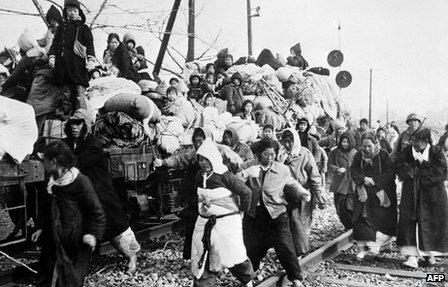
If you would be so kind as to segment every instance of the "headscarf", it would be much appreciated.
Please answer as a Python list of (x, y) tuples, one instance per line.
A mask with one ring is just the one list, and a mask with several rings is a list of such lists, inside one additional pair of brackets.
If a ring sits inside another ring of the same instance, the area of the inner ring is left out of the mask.
[(300, 138), (296, 130), (295, 130), (291, 128), (288, 128), (283, 131), (281, 138), (283, 138), (283, 136), (287, 131), (291, 133), (293, 137), (293, 146), (291, 150), (292, 151), (287, 151), (285, 147), (283, 145), (281, 146), (277, 157), (279, 162), (284, 163), (290, 155), (299, 155), (300, 152), (302, 147), (301, 146)]
[[(230, 127), (225, 129), (224, 134), (226, 133), (230, 133), (232, 138), (231, 148), (235, 147), (238, 143), (239, 141), (239, 137), (237, 133), (236, 129)], [(224, 142), (221, 143), (225, 144)]]
[(79, 121), (83, 121), (85, 130), (81, 136), (86, 136), (89, 132), (90, 134), (93, 119), (92, 118), (88, 111), (82, 108), (80, 108), (74, 112), (73, 116), (66, 122), (64, 130), (65, 134), (70, 138), (72, 134), (71, 131), (71, 124), (74, 122)]
[(212, 140), (212, 139), (208, 137), (204, 141), (200, 147), (197, 152), (197, 155), (200, 155), (204, 157), (210, 161), (212, 168), (213, 173), (219, 174), (221, 175), (225, 173), (228, 169), (223, 163), (221, 154), (218, 149), (216, 145)]
[[(343, 152), (347, 152), (355, 148), (356, 143), (355, 140), (354, 134), (350, 131), (346, 131), (340, 136), (338, 144), (338, 148)], [(343, 139), (347, 139), (349, 142), (349, 150), (344, 150), (342, 147), (342, 141)]]
[(371, 140), (375, 145), (375, 148), (372, 154), (373, 155), (366, 154), (364, 150), (363, 148), (362, 150), (362, 158), (365, 163), (369, 165), (372, 165), (372, 161), (379, 153), (381, 149), (378, 143), (377, 137), (376, 136), (374, 132), (368, 131), (362, 135), (362, 140), (367, 139)]

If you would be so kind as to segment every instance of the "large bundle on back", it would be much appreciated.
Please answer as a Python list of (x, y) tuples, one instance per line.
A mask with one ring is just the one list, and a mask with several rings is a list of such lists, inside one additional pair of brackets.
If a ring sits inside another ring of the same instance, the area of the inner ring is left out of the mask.
[(24, 103), (1, 96), (0, 97), (0, 159), (7, 153), (16, 161), (20, 163), (29, 154), (33, 152), (33, 146), (36, 141), (38, 136), (38, 132), (33, 107)]

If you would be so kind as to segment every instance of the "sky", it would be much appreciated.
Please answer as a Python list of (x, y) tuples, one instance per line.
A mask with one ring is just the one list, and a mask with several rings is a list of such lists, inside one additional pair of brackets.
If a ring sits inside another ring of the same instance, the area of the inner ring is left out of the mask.
[[(388, 101), (391, 118), (401, 119), (408, 113), (414, 111), (421, 113), (434, 112), (445, 116), (444, 121), (448, 120), (448, 19), (448, 1), (442, 0), (252, 0), (252, 7), (260, 6), (260, 17), (252, 17), (254, 56), (258, 55), (264, 47), (288, 57), (290, 47), (298, 42), (302, 45), (303, 55), (312, 66), (328, 67), (326, 59), (329, 52), (340, 47), (345, 59), (341, 68), (350, 72), (353, 78), (352, 84), (347, 88), (341, 90), (341, 96), (355, 118), (368, 116), (369, 68), (373, 70), (372, 89), (373, 101), (372, 110), (374, 119), (384, 118)], [(246, 0), (196, 0), (196, 47), (196, 55), (200, 54), (219, 33), (217, 44), (209, 51), (212, 56), (220, 49), (228, 47), (236, 58), (247, 55)], [(123, 10), (137, 11), (133, 15), (112, 7), (106, 9), (96, 22), (120, 26), (127, 24), (147, 24), (152, 31), (160, 30), (161, 21), (167, 18), (173, 1), (141, 0), (108, 0)], [(38, 17), (11, 15), (0, 11), (0, 45), (14, 46), (19, 35), (28, 27), (37, 37), (44, 33), (45, 27)], [(181, 5), (170, 43), (182, 53), (186, 53), (188, 8), (188, 1), (184, 0)], [(139, 43), (145, 47), (147, 59), (155, 60), (161, 42), (146, 31), (130, 30), (137, 36)], [(97, 55), (101, 55), (106, 45), (107, 32), (117, 32), (123, 36), (124, 30), (113, 27), (102, 30), (97, 28), (94, 32)], [(31, 0), (1, 0), (0, 7), (36, 13)], [(94, 12), (98, 10), (102, 0), (85, 0), (81, 1)], [(177, 68), (175, 64), (166, 56), (166, 66)], [(50, 5), (44, 0), (38, 0), (46, 10)], [(339, 69), (331, 69), (331, 78), (335, 76)], [(337, 27), (341, 23), (340, 42)]]

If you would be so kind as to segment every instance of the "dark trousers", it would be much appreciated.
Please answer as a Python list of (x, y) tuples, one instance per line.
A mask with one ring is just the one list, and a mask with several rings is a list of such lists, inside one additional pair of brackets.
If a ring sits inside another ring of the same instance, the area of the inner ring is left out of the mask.
[(352, 219), (353, 217), (353, 211), (348, 209), (348, 201), (351, 200), (351, 194), (343, 195), (345, 194), (334, 193), (334, 203), (336, 211), (337, 214), (339, 218), (345, 229), (349, 229), (353, 228), (353, 223)]
[(286, 272), (289, 280), (302, 280), (301, 271), (296, 253), (290, 228), (290, 224), (288, 216), (286, 212), (283, 213), (275, 219), (272, 219), (265, 206), (263, 204), (257, 207), (255, 219), (246, 214), (243, 219), (243, 233), (244, 241), (247, 251), (248, 256), (252, 263), (254, 270), (258, 270), (261, 261), (266, 255), (268, 250), (273, 246), (281, 264)]
[[(242, 283), (246, 284), (252, 280), (255, 276), (251, 263), (248, 259), (242, 263), (241, 263), (230, 268), (229, 269), (233, 276), (234, 276)], [(206, 266), (205, 270), (201, 278), (197, 279), (195, 277), (193, 287), (208, 287), (217, 286), (216, 280), (218, 276), (218, 272), (210, 272)]]
[(61, 111), (63, 115), (68, 116), (72, 115), (74, 111), (80, 108), (87, 109), (86, 87), (79, 85), (64, 85), (61, 90)]

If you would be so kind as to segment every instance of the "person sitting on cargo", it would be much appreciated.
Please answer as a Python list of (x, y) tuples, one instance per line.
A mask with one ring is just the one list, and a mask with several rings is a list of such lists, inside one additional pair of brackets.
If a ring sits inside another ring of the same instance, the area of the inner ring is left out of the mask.
[(106, 70), (110, 69), (113, 66), (112, 59), (114, 53), (120, 44), (121, 44), (119, 35), (115, 33), (110, 33), (108, 36), (107, 45), (107, 49), (104, 51), (103, 56), (103, 68)]
[(242, 118), (240, 119), (247, 120), (251, 120), (255, 122), (256, 120), (255, 115), (253, 112), (254, 105), (252, 101), (250, 100), (245, 100), (242, 105), (241, 112), (236, 115)]
[(206, 66), (206, 68), (205, 72), (207, 73), (211, 73), (215, 74), (216, 71), (215, 67), (213, 63), (209, 63)]
[(245, 169), (237, 173), (237, 177), (244, 181), (252, 190), (251, 204), (243, 219), (243, 236), (248, 256), (251, 261), (255, 271), (259, 269), (261, 260), (265, 257), (269, 249), (273, 247), (283, 268), (285, 269), (288, 279), (293, 282), (294, 287), (303, 286), (302, 282), (302, 273), (296, 253), (290, 227), (290, 223), (287, 211), (288, 202), (294, 203), (298, 203), (302, 201), (310, 202), (311, 197), (310, 193), (299, 184), (291, 175), (288, 167), (280, 163), (275, 161), (279, 147), (273, 139), (264, 139), (260, 141), (258, 152), (258, 160), (252, 161), (250, 166), (246, 166)]
[(148, 68), (147, 65), (145, 57), (145, 51), (143, 47), (142, 46), (138, 46), (137, 48), (136, 46), (136, 60), (135, 65), (138, 71), (139, 70), (146, 69)]
[(198, 198), (198, 210), (199, 216), (196, 221), (193, 235), (191, 268), (194, 278), (193, 286), (215, 286), (219, 272), (226, 268), (245, 286), (253, 286), (252, 280), (255, 276), (251, 262), (248, 258), (243, 239), (242, 220), (242, 212), (249, 210), (252, 191), (240, 180), (228, 170), (222, 161), (222, 157), (218, 149), (211, 139), (207, 137), (197, 152), (198, 162), (200, 169), (195, 176)]
[(141, 80), (137, 70), (134, 65), (134, 51), (136, 44), (135, 37), (129, 32), (124, 35), (122, 43), (118, 47), (113, 54), (112, 58), (112, 62), (115, 67), (118, 68), (119, 72), (118, 77), (126, 78), (133, 81), (137, 83)]
[(241, 73), (237, 72), (232, 75), (231, 80), (231, 84), (227, 85), (225, 89), (222, 90), (225, 96), (225, 100), (227, 100), (227, 111), (233, 115), (235, 115), (241, 110), (243, 101), (243, 94), (241, 86), (242, 84), (242, 78)]
[(68, 121), (65, 126), (65, 133), (67, 137), (65, 141), (73, 153), (76, 159), (76, 165), (82, 173), (90, 179), (104, 209), (106, 216), (106, 232), (103, 240), (110, 241), (118, 251), (129, 259), (128, 268), (128, 272), (132, 274), (135, 273), (137, 266), (137, 252), (141, 249), (131, 228), (127, 215), (122, 206), (119, 196), (114, 187), (108, 168), (108, 162), (103, 152), (102, 145), (94, 136), (91, 132), (91, 118), (86, 110), (82, 109), (78, 109)]
[(202, 79), (201, 75), (197, 72), (193, 72), (190, 77), (189, 80), (188, 88), (187, 97), (189, 100), (194, 100), (198, 101), (202, 98), (203, 92), (201, 87)]
[(53, 5), (51, 5), (51, 6), (47, 12), (45, 18), (49, 26), (47, 31), (43, 38), (38, 40), (38, 44), (42, 47), (45, 48), (46, 53), (48, 53), (52, 44), (57, 28), (62, 22), (63, 21), (62, 16), (59, 10)]
[(204, 95), (207, 93), (215, 93), (215, 86), (216, 78), (214, 73), (207, 73), (205, 76), (205, 81), (201, 83), (202, 94)]

